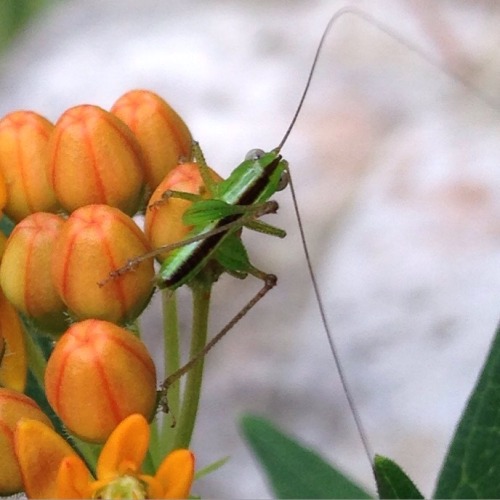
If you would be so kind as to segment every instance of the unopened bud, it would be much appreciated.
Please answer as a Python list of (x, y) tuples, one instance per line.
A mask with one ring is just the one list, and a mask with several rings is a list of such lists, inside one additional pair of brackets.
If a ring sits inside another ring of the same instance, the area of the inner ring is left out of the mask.
[(121, 119), (133, 132), (141, 145), (145, 160), (145, 179), (151, 190), (155, 189), (169, 171), (177, 165), (180, 159), (187, 161), (191, 158), (192, 137), (186, 125), (177, 113), (171, 108), (167, 102), (153, 92), (144, 90), (133, 90), (120, 97), (111, 108), (111, 112)]
[(94, 442), (103, 442), (118, 424), (126, 417), (134, 413), (141, 413), (147, 420), (152, 416), (156, 402), (156, 377), (154, 364), (144, 344), (130, 332), (109, 322), (91, 319), (72, 325), (57, 343), (48, 362), (45, 375), (45, 384), (47, 397), (52, 407), (70, 430), (83, 439)]
[(143, 191), (144, 169), (144, 162), (141, 149), (134, 135), (126, 125), (114, 115), (96, 106), (82, 105), (67, 110), (57, 121), (50, 143), (49, 180), (62, 207), (70, 213), (80, 207), (91, 204), (106, 204), (120, 209), (132, 216), (139, 207)]
[(118, 323), (132, 321), (141, 313), (152, 295), (154, 270), (152, 259), (148, 259), (122, 275), (110, 279), (110, 273), (123, 266), (132, 258), (148, 252), (150, 248), (143, 233), (133, 220), (118, 209), (103, 205), (90, 205), (81, 208), (72, 213), (65, 223), (53, 248), (52, 267), (52, 277), (59, 295), (70, 311), (79, 319), (96, 318)]
[(53, 284), (51, 272), (51, 263), (54, 244), (64, 223), (64, 219), (56, 214), (39, 212), (30, 215), (24, 219), (15, 227), (8, 240), (7, 246), (0, 267), (0, 284), (9, 301), (20, 311), (32, 317), (42, 328), (51, 332), (56, 332), (64, 330), (66, 326), (65, 315), (66, 308)]
[(55, 194), (48, 181), (48, 144), (54, 125), (43, 117), (31, 111), (17, 111), (7, 115), (0, 120), (0, 172), (5, 180), (7, 191), (7, 204), (4, 210), (7, 215), (15, 221), (19, 221), (31, 213), (41, 211), (54, 212), (58, 207)]

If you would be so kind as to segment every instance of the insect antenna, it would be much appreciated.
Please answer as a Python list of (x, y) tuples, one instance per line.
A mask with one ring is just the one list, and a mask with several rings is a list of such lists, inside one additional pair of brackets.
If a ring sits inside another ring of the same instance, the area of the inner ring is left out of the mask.
[[(297, 106), (290, 122), (279, 144), (273, 151), (279, 153), (286, 142), (300, 114), (311, 84), (322, 49), (333, 25), (345, 15), (350, 14), (365, 21), (390, 37), (455, 81), (459, 83), (477, 98), (496, 112), (500, 112), (500, 103), (492, 97), (487, 95), (473, 83), (462, 76), (459, 72), (447, 67), (433, 56), (403, 36), (368, 13), (354, 7), (345, 7), (335, 12), (329, 20), (318, 43), (306, 82)], [(312, 266), (309, 249), (307, 243), (291, 174), (288, 172), (292, 200), (297, 220), (301, 242), (321, 319), (342, 387), (364, 449), (373, 470), (373, 455), (365, 429), (358, 411), (335, 344), (334, 337), (328, 321), (322, 296), (318, 284), (315, 272)]]
[(333, 25), (342, 17), (349, 14), (362, 20), (375, 27), (406, 48), (417, 55), (431, 65), (435, 67), (453, 80), (459, 83), (490, 108), (500, 113), (500, 103), (493, 97), (488, 95), (472, 82), (462, 76), (459, 72), (447, 67), (441, 62), (429, 53), (371, 15), (355, 7), (346, 7), (337, 11), (332, 15), (323, 31), (322, 35), (317, 47), (303, 91), (296, 109), (281, 141), (274, 151), (279, 152), (286, 142), (291, 132), (300, 113), (309, 90), (319, 58), (326, 40)]

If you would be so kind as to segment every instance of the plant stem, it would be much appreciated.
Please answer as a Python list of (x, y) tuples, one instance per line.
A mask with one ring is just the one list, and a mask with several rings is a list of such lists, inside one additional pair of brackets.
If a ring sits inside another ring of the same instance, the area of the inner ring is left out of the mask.
[(148, 451), (144, 460), (142, 464), (142, 469), (143, 473), (150, 475), (154, 475), (159, 464), (155, 464), (155, 460), (151, 451)]
[(25, 344), (27, 353), (28, 361), (28, 365), (32, 374), (36, 380), (42, 390), (43, 390), (44, 386), (44, 375), (47, 362), (42, 351), (42, 350), (38, 344), (33, 338), (30, 333), (27, 332), (25, 336)]
[[(174, 373), (180, 367), (179, 330), (177, 308), (176, 293), (168, 290), (162, 290), (162, 297), (163, 322), (164, 340), (164, 354), (165, 374)], [(161, 453), (166, 454), (173, 450), (174, 443), (174, 439), (177, 429), (171, 426), (171, 415), (163, 415), (159, 446)], [(180, 380), (171, 385), (169, 389), (168, 398), (170, 408), (173, 416), (178, 415), (180, 410)], [(157, 457), (161, 459), (164, 457)]]
[[(198, 408), (203, 374), (204, 359), (200, 359), (191, 370), (188, 374), (184, 392), (182, 406), (178, 421), (178, 427), (175, 437), (173, 449), (182, 448), (188, 448), (191, 440)], [(212, 283), (198, 283), (192, 287), (193, 299), (193, 314), (192, 333), (190, 351), (190, 358), (193, 357), (203, 349), (206, 343), (207, 335), (209, 309)]]

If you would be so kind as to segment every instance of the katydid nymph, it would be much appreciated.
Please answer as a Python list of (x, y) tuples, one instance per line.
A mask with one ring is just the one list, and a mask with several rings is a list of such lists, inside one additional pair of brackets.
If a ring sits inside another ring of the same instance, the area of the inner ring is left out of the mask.
[[(218, 230), (225, 231), (225, 228), (221, 229), (221, 225), (225, 225), (226, 223), (230, 224), (231, 228), (232, 228), (231, 233), (234, 237), (235, 236), (235, 232), (243, 225), (244, 225), (241, 219), (239, 221), (235, 219), (239, 217), (244, 217), (245, 210), (236, 215), (234, 214), (230, 214), (230, 210), (232, 210), (227, 208), (222, 208), (220, 212), (219, 213), (219, 218), (215, 220), (217, 220), (216, 224), (222, 224), (218, 226)], [(206, 236), (210, 237), (216, 235), (214, 234), (218, 234), (212, 230), (214, 229), (208, 226), (213, 223), (208, 224), (206, 221), (202, 224), (200, 224), (199, 229), (195, 231), (197, 233), (192, 235), (199, 241), (203, 241), (205, 237)], [(176, 284), (182, 284), (188, 282), (192, 278), (192, 274), (183, 274), (183, 275), (185, 279), (176, 282)], [(203, 255), (203, 261), (204, 263), (206, 258), (207, 258), (215, 253), (216, 249), (215, 247), (211, 247), (209, 252)], [(255, 214), (251, 214), (251, 210), (246, 210), (246, 211), (250, 216), (248, 220), (248, 222), (252, 219), (252, 215), (256, 217), (260, 215), (260, 213), (256, 211)], [(284, 145), (284, 141), (286, 140), (286, 135), (285, 138), (281, 143), (279, 148), (278, 149), (277, 153), (276, 151), (274, 152), (279, 156), (281, 147)], [(213, 344), (210, 344), (200, 355), (200, 356), (204, 356), (208, 350), (210, 348), (211, 348)], [(224, 334), (232, 327), (234, 323), (232, 322), (231, 321), (228, 328), (224, 329), (225, 330), (223, 334)], [(204, 207), (205, 208), (208, 208), (208, 204), (207, 204), (203, 207), (203, 205), (198, 205), (198, 208), (200, 208), (200, 213)], [(172, 268), (168, 267), (169, 271), (167, 279), (169, 280), (172, 279), (170, 274), (169, 274), (172, 269)], [(343, 13), (349, 12), (347, 11), (341, 11), (340, 13), (336, 14), (336, 17), (338, 17)], [(226, 219), (226, 217), (234, 217), (232, 216), (237, 217), (232, 220)], [(180, 258), (178, 257), (184, 253), (179, 251), (178, 255), (177, 253), (177, 258)], [(208, 235), (204, 235), (206, 229), (207, 230), (209, 231)], [(172, 263), (174, 261), (172, 256), (172, 260), (168, 259), (170, 260), (168, 262)], [(259, 204), (263, 202), (263, 200), (258, 200)], [(160, 271), (159, 279), (161, 276), (162, 271)], [(224, 224), (221, 223), (222, 219), (224, 222)], [(399, 41), (402, 37), (398, 37)], [(410, 45), (408, 44), (402, 43), (404, 44), (408, 46)], [(165, 251), (161, 248), (161, 252)], [(240, 315), (239, 314), (238, 319), (242, 316)], [(252, 205), (255, 200), (252, 200)], [(184, 256), (185, 257), (187, 256), (187, 252)], [(292, 124), (290, 128), (290, 130), (293, 125), (293, 123)], [(223, 239), (221, 237), (220, 243)], [(261, 158), (265, 158), (265, 155), (262, 157)], [(244, 312), (248, 311), (247, 310), (246, 308)], [(258, 162), (258, 159), (254, 160)], [(271, 197), (273, 193), (270, 193)], [(167, 265), (165, 265), (165, 268), (167, 268)], [(168, 289), (168, 283), (166, 283)], [(428, 56), (426, 59), (429, 60)], [(318, 50), (318, 54), (319, 56), (319, 52)], [(224, 234), (228, 234), (230, 233), (226, 233)], [(413, 50), (415, 50), (414, 47)], [(172, 287), (175, 288), (175, 286)], [(326, 36), (326, 31), (325, 34)], [(311, 74), (312, 76), (312, 71)], [(298, 111), (297, 114), (298, 116)], [(255, 223), (255, 218), (254, 221)], [(206, 246), (205, 249), (206, 251)], [(187, 369), (190, 367), (186, 368)]]

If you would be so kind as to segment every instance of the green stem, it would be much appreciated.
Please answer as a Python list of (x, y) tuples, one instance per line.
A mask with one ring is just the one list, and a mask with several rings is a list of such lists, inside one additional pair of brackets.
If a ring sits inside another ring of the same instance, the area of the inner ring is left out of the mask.
[[(162, 295), (163, 324), (164, 338), (164, 352), (165, 374), (174, 373), (180, 366), (179, 326), (178, 323), (177, 304), (175, 292), (168, 290), (163, 290)], [(160, 459), (172, 450), (174, 445), (174, 439), (177, 429), (171, 426), (171, 415), (163, 415), (161, 432), (159, 436), (159, 450), (161, 455)], [(180, 410), (180, 380), (170, 385), (168, 397), (169, 405), (173, 416), (178, 415)]]
[(102, 445), (90, 443), (82, 440), (71, 434), (64, 427), (64, 436), (67, 441), (78, 451), (88, 467), (91, 472), (95, 477), (96, 473), (96, 469), (97, 463), (100, 453), (102, 449)]
[(158, 464), (155, 464), (155, 460), (150, 450), (146, 455), (146, 456), (142, 464), (142, 469), (143, 473), (153, 476), (154, 476), (155, 473), (158, 466)]
[[(195, 423), (199, 402), (203, 373), (204, 360), (200, 359), (188, 373), (183, 398), (182, 406), (178, 421), (178, 425), (174, 442), (174, 449), (181, 448), (188, 448), (190, 443)], [(211, 288), (212, 283), (208, 284), (198, 284), (192, 287), (193, 299), (193, 313), (192, 334), (190, 352), (190, 358), (192, 358), (203, 349), (206, 343), (207, 335)]]

